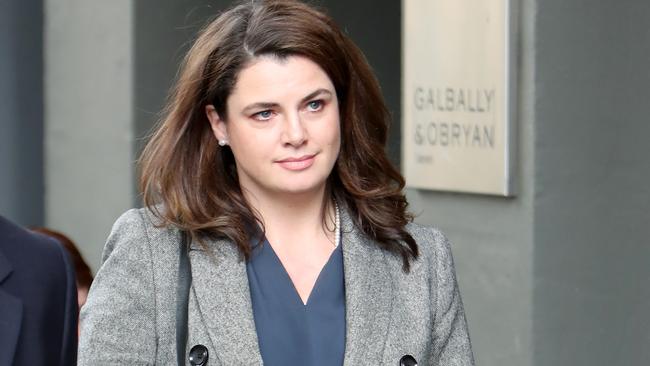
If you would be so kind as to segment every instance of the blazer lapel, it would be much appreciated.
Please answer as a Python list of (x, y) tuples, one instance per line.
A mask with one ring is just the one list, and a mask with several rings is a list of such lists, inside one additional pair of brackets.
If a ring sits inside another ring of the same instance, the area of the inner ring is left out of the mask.
[(382, 356), (389, 329), (393, 297), (392, 283), (384, 252), (374, 243), (364, 236), (356, 227), (345, 210), (341, 210), (342, 247), (343, 251), (346, 299), (346, 345), (344, 361), (344, 365), (370, 364), (375, 365), (381, 364)]
[(225, 240), (206, 242), (208, 250), (203, 249), (196, 243), (192, 244), (189, 257), (191, 262), (192, 274), (192, 286), (198, 299), (199, 309), (212, 342), (216, 348), (215, 353), (220, 362), (225, 365), (244, 364), (262, 364), (254, 321), (245, 261), (241, 260), (236, 246), (230, 242)]
[(13, 359), (20, 332), (23, 308), (21, 300), (3, 290), (1, 286), (4, 280), (10, 275), (13, 270), (10, 263), (6, 257), (0, 251), (0, 329), (3, 329), (0, 332), (0, 366), (9, 365), (13, 365)]
[[(198, 300), (200, 312), (207, 327), (210, 338), (216, 348), (216, 356), (223, 365), (240, 364), (262, 364), (255, 327), (245, 262), (241, 260), (236, 246), (227, 240), (207, 242), (208, 252), (193, 242), (190, 252), (190, 257), (193, 279), (192, 285)], [(341, 223), (346, 299), (346, 346), (344, 360), (344, 365), (364, 364), (381, 364), (384, 347), (388, 335), (393, 299), (392, 283), (384, 252), (357, 229), (344, 208), (341, 212)]]

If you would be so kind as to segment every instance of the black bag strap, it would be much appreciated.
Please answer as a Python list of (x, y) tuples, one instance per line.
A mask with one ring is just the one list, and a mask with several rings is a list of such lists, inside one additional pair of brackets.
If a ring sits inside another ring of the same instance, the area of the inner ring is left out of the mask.
[(188, 235), (185, 231), (181, 231), (181, 240), (179, 260), (177, 289), (176, 300), (176, 335), (177, 357), (177, 362), (179, 366), (186, 365), (185, 360), (185, 355), (187, 343), (188, 323), (188, 307), (189, 295), (192, 278), (190, 263), (188, 255), (189, 247)]

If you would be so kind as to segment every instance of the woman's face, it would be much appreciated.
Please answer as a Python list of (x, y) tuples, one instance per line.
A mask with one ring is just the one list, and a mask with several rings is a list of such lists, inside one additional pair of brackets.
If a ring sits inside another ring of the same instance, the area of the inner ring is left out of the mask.
[(220, 118), (212, 106), (207, 106), (206, 111), (216, 138), (220, 140), (227, 140), (234, 155), (241, 188), (256, 196), (263, 195), (267, 196), (288, 193), (317, 193), (322, 191), (338, 156), (340, 148), (340, 130), (338, 101), (334, 87), (328, 76), (317, 64), (302, 56), (293, 56), (283, 59), (270, 56), (262, 56), (240, 72), (234, 88), (227, 101), (227, 121)]

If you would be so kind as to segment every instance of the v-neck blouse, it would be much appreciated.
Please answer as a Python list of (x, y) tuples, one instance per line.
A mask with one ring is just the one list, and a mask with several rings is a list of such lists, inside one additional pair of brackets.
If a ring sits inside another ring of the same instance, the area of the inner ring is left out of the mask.
[(317, 278), (306, 304), (304, 304), (283, 265), (266, 238), (262, 243), (254, 248), (253, 254), (247, 264), (247, 273), (251, 296), (254, 319), (261, 355), (265, 366), (284, 366), (292, 364), (309, 366), (342, 365), (345, 347), (345, 293), (342, 250), (340, 244), (333, 252)]

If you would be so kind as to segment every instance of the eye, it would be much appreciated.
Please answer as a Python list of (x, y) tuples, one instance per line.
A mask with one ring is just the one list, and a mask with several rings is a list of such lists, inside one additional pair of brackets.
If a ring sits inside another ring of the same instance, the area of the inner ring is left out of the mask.
[(270, 110), (265, 110), (256, 113), (252, 115), (252, 118), (259, 121), (264, 121), (268, 120), (273, 116), (273, 112)]
[(314, 100), (307, 103), (307, 108), (308, 110), (313, 112), (321, 110), (323, 107), (323, 101), (321, 100)]

